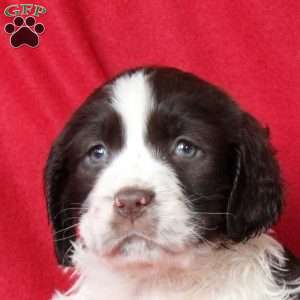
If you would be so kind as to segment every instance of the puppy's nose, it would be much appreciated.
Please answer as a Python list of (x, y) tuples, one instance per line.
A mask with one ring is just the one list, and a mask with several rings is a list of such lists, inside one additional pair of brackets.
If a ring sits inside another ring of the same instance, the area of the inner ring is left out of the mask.
[(143, 214), (149, 205), (152, 201), (154, 197), (154, 192), (147, 190), (140, 189), (134, 188), (126, 188), (121, 190), (114, 196), (114, 207), (116, 212), (120, 215), (124, 217), (129, 218), (133, 220), (137, 218)]

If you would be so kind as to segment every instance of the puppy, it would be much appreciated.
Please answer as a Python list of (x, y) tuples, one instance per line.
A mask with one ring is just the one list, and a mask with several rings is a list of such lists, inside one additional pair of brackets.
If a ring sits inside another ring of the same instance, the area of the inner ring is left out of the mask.
[(50, 153), (45, 172), (45, 184), (49, 215), (52, 224), (58, 262), (65, 267), (73, 266), (77, 279), (73, 287), (64, 294), (56, 293), (52, 299), (77, 300), (121, 299), (160, 300), (267, 300), (300, 299), (300, 262), (266, 232), (277, 220), (282, 210), (282, 185), (279, 168), (268, 138), (268, 132), (251, 115), (244, 111), (225, 93), (213, 85), (179, 69), (164, 67), (148, 67), (126, 71), (97, 89), (75, 113), (55, 142)]

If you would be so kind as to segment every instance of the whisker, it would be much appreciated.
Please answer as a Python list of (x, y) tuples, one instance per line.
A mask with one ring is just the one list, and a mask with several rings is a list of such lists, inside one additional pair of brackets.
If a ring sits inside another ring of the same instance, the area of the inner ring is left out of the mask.
[(78, 207), (79, 208), (73, 207), (69, 207), (71, 208), (67, 208), (63, 209), (57, 213), (54, 217), (55, 220), (59, 215), (71, 210), (72, 211), (80, 211), (80, 212), (85, 210), (86, 212), (87, 208), (81, 207), (80, 208)]
[(200, 215), (198, 214), (203, 215), (229, 215), (234, 216), (234, 214), (229, 212), (205, 212), (199, 211), (201, 212), (195, 212), (195, 215)]
[(58, 233), (66, 231), (79, 225), (79, 223), (75, 223), (77, 224), (74, 224), (70, 226), (59, 230), (54, 232), (54, 234), (58, 234)]
[(201, 225), (197, 225), (197, 227), (199, 230), (203, 230), (212, 231), (217, 229), (217, 226), (212, 227), (208, 227)]
[(66, 223), (66, 221), (74, 220), (74, 219), (78, 220), (79, 218), (79, 216), (73, 216), (75, 217), (70, 217), (64, 218), (63, 222), (64, 220), (64, 223)]
[(56, 242), (65, 240), (78, 236), (75, 234), (72, 235), (64, 237), (66, 236), (62, 237), (64, 238), (54, 239), (54, 242)]
[(224, 199), (225, 201), (226, 197), (224, 195), (220, 194), (212, 194), (208, 195), (203, 195), (199, 196), (193, 195), (188, 197), (189, 200), (193, 202), (200, 201), (210, 201)]

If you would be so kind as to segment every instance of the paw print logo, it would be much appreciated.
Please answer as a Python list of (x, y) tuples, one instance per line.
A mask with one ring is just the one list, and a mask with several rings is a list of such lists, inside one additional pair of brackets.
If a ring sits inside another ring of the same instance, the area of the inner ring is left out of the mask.
[(28, 16), (24, 21), (24, 17), (18, 16), (14, 18), (12, 23), (6, 24), (4, 28), (5, 32), (11, 35), (10, 40), (11, 46), (15, 48), (25, 45), (32, 47), (37, 47), (39, 43), (39, 35), (45, 31), (45, 26), (41, 23), (36, 23), (34, 16)]

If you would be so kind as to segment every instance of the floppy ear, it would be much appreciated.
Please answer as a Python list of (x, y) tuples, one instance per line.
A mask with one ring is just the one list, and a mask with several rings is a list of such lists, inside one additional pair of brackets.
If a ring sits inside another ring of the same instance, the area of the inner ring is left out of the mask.
[(68, 200), (65, 196), (64, 190), (68, 181), (69, 173), (67, 164), (66, 151), (64, 151), (61, 141), (63, 139), (63, 135), (61, 135), (53, 146), (50, 152), (44, 174), (44, 183), (46, 196), (47, 200), (48, 214), (49, 221), (52, 223), (52, 229), (57, 259), (60, 264), (67, 266), (71, 264), (69, 255), (72, 248), (71, 241), (75, 240), (76, 230), (74, 225), (75, 223), (75, 219), (72, 213)]
[(235, 241), (241, 241), (252, 237), (262, 232), (272, 226), (277, 220), (280, 214), (282, 207), (282, 186), (279, 167), (277, 162), (274, 156), (274, 152), (269, 141), (268, 129), (262, 128), (254, 118), (247, 113), (243, 113), (242, 122), (237, 152), (235, 177), (232, 192), (228, 204), (227, 231), (228, 237)]

